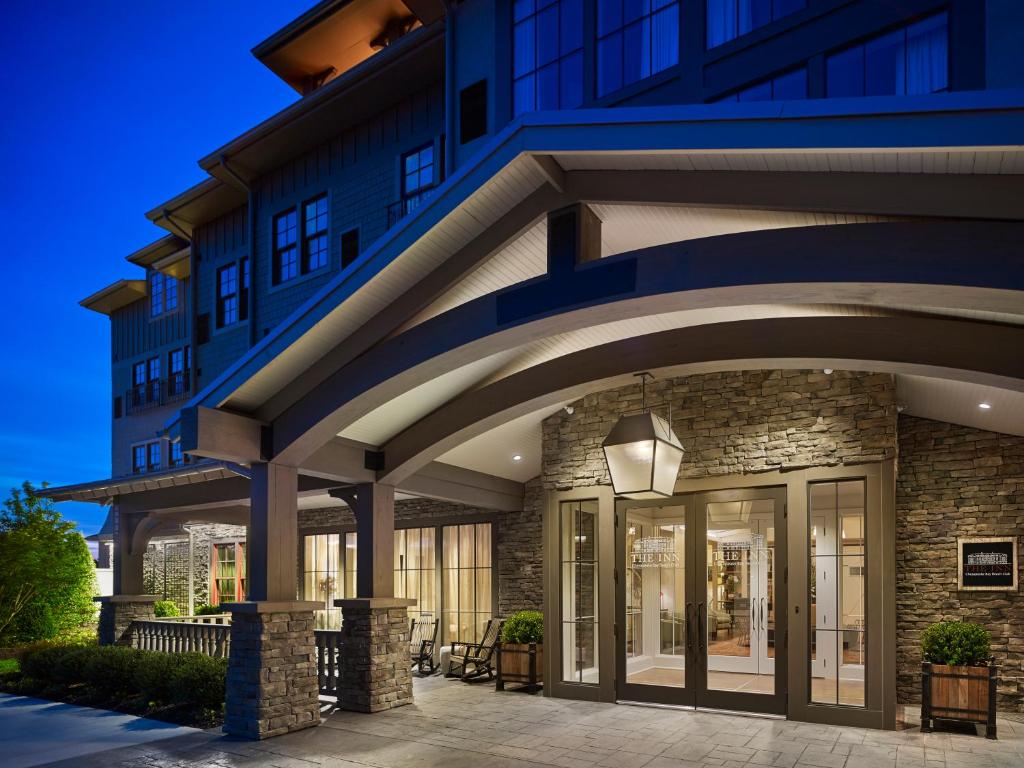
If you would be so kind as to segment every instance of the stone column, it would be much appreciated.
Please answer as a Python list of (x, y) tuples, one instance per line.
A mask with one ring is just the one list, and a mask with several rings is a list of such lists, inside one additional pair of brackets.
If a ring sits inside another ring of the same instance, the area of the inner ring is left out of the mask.
[(224, 731), (231, 735), (249, 739), (259, 740), (318, 725), (320, 721), (318, 683), (314, 631), (314, 610), (322, 606), (316, 602), (292, 601), (272, 602), (263, 601), (230, 604), (226, 607), (232, 613), (231, 642), (228, 671)]
[(155, 618), (154, 603), (161, 597), (153, 595), (112, 595), (93, 598), (100, 604), (100, 611), (98, 631), (98, 641), (100, 645), (126, 645), (130, 643), (128, 629), (132, 621), (137, 619), (144, 620)]
[(412, 681), (409, 657), (409, 624), (407, 608), (414, 605), (416, 600), (386, 597), (382, 598), (360, 598), (336, 600), (335, 605), (343, 609), (343, 649), (341, 653), (337, 697), (339, 708), (353, 711), (369, 713), (392, 709), (412, 702)]

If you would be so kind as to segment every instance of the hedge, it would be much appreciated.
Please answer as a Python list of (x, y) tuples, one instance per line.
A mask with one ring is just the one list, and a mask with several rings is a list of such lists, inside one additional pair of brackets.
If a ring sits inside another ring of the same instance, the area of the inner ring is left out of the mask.
[(219, 711), (224, 704), (227, 666), (227, 659), (215, 659), (196, 653), (167, 654), (116, 646), (65, 646), (43, 648), (27, 653), (22, 660), (21, 669), (24, 676), (44, 685), (62, 687), (85, 686), (92, 695), (111, 703), (136, 696), (146, 699), (151, 706), (188, 705)]

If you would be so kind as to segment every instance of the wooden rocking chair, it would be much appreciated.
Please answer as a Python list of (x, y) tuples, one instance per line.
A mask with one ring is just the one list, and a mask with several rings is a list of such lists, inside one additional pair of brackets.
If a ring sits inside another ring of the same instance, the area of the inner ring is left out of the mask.
[(433, 621), (412, 619), (410, 630), (410, 654), (411, 662), (420, 674), (433, 674), (437, 667), (434, 660), (435, 645), (439, 627), (439, 618)]
[(448, 666), (445, 677), (458, 677), (463, 681), (468, 681), (486, 674), (488, 680), (493, 679), (494, 671), (495, 647), (500, 638), (505, 619), (489, 619), (479, 644), (468, 644), (452, 643)]

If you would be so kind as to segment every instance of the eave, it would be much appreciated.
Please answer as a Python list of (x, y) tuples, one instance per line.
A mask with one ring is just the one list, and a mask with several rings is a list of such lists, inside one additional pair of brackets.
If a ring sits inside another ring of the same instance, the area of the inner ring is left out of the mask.
[(151, 222), (173, 234), (183, 238), (190, 238), (194, 228), (229, 212), (247, 203), (246, 193), (233, 184), (227, 183), (217, 178), (208, 178), (148, 211), (145, 215)]
[(69, 501), (97, 502), (103, 504), (108, 503), (119, 496), (144, 491), (203, 482), (230, 477), (236, 477), (239, 473), (232, 471), (224, 462), (213, 462), (166, 470), (147, 474), (105, 479), (71, 485), (41, 489), (37, 494), (56, 502)]
[(117, 310), (127, 306), (143, 298), (147, 295), (146, 281), (138, 279), (121, 279), (80, 301), (80, 305), (91, 310), (108, 316)]
[(190, 249), (187, 241), (174, 234), (170, 234), (125, 257), (127, 261), (147, 269), (151, 268), (178, 279), (184, 279), (190, 275)]

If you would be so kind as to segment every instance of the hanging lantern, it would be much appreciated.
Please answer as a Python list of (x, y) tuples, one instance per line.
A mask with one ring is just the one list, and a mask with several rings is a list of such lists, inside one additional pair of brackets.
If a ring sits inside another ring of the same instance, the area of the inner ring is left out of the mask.
[(647, 378), (654, 378), (647, 372), (636, 375), (641, 378), (642, 398), (642, 412), (621, 416), (603, 443), (605, 457), (615, 494), (633, 499), (653, 499), (672, 496), (683, 454), (683, 448), (667, 420), (647, 410), (645, 386)]

